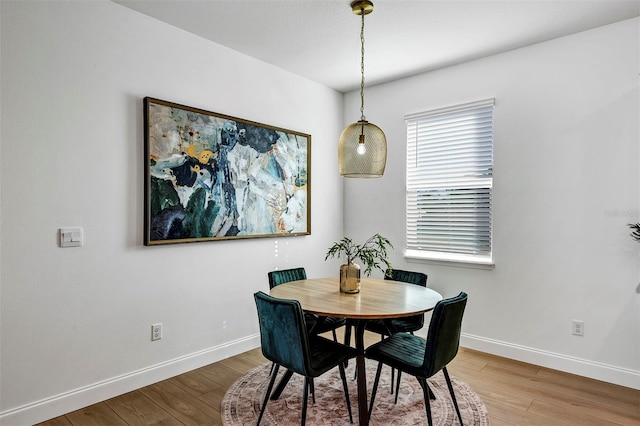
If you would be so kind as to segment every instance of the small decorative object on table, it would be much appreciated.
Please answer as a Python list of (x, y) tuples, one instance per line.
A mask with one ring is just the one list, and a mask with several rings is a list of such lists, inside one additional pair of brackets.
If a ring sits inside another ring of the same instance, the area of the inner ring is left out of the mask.
[(632, 229), (633, 229), (632, 233), (630, 234), (633, 239), (638, 242), (640, 242), (640, 223), (635, 223), (637, 224), (628, 224), (628, 226)]
[(348, 262), (340, 266), (340, 291), (346, 293), (358, 293), (360, 290), (360, 266), (352, 262), (358, 257), (366, 267), (364, 271), (364, 276), (369, 276), (373, 269), (378, 269), (383, 272), (392, 269), (391, 264), (387, 257), (387, 247), (394, 248), (389, 240), (379, 234), (375, 234), (364, 243), (359, 245), (354, 243), (352, 239), (345, 237), (331, 246), (326, 255), (325, 260), (335, 257), (346, 256)]

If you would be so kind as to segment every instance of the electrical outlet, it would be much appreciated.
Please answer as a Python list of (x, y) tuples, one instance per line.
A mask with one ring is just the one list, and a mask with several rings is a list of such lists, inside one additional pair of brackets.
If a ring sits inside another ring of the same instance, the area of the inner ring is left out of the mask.
[(152, 324), (151, 329), (151, 340), (154, 341), (162, 339), (162, 323), (158, 323), (156, 324)]
[(572, 320), (572, 334), (575, 335), (580, 336), (584, 336), (584, 322), (580, 320)]

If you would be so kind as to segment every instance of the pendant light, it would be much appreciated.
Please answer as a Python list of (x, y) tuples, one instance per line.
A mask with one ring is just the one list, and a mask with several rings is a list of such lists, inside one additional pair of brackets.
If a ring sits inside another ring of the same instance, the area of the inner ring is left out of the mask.
[(373, 11), (373, 3), (368, 0), (356, 0), (351, 3), (352, 12), (361, 16), (361, 80), (360, 91), (361, 105), (360, 109), (361, 117), (359, 121), (350, 125), (342, 131), (339, 141), (338, 152), (339, 171), (342, 176), (354, 178), (373, 178), (382, 176), (386, 165), (387, 147), (386, 138), (383, 131), (376, 125), (367, 121), (364, 114), (364, 16)]

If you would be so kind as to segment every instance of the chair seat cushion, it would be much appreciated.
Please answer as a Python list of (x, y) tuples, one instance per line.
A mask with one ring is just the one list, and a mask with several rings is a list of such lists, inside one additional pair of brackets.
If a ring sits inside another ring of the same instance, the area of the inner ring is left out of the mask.
[(392, 367), (418, 377), (423, 376), (422, 367), (424, 360), (426, 341), (420, 337), (412, 335), (408, 333), (396, 333), (386, 339), (374, 344), (367, 348), (365, 353), (366, 357), (375, 360), (380, 361)]
[(309, 336), (310, 360), (310, 371), (307, 372), (309, 377), (317, 377), (338, 365), (341, 364), (357, 355), (357, 349), (333, 341), (320, 336)]
[[(417, 315), (419, 316), (414, 316), (402, 318), (395, 318), (390, 320), (389, 319), (392, 333), (402, 332), (414, 332), (421, 329), (423, 326), (423, 315)], [(389, 335), (389, 330), (385, 324), (385, 321), (381, 320), (371, 320), (366, 323), (365, 329), (369, 331), (384, 335)]]
[(383, 335), (389, 335), (389, 331), (383, 320), (376, 319), (376, 320), (368, 320), (365, 326), (365, 329), (369, 331)]
[(346, 324), (346, 320), (344, 318), (322, 317), (321, 318), (313, 314), (305, 312), (305, 320), (307, 327), (308, 332), (312, 330), (314, 334), (321, 334), (330, 331), (334, 330)]

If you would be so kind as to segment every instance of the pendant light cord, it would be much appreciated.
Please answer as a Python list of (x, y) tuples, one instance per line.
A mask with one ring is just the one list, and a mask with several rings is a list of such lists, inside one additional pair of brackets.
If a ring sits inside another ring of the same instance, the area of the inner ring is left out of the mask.
[(364, 113), (364, 87), (365, 83), (364, 70), (364, 56), (365, 52), (364, 47), (364, 31), (365, 19), (364, 6), (361, 9), (361, 31), (360, 35), (361, 43), (361, 89), (360, 93), (361, 99), (361, 106), (360, 110), (361, 114), (361, 121), (366, 121)]

